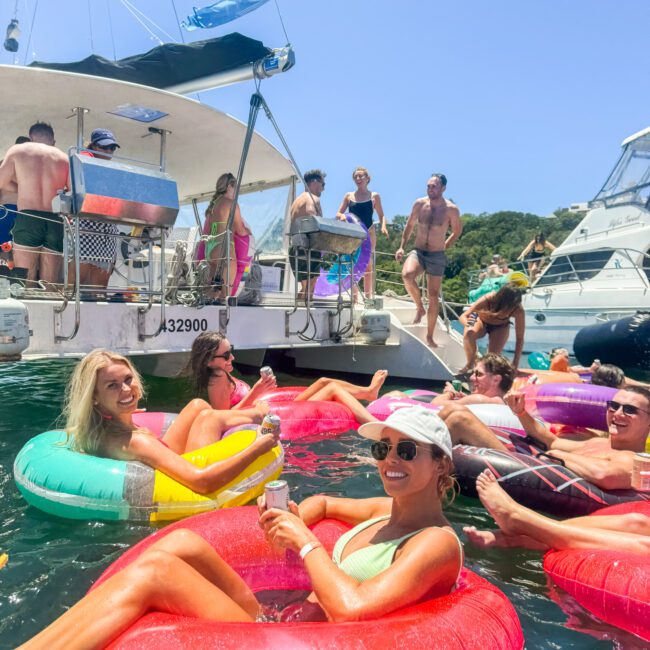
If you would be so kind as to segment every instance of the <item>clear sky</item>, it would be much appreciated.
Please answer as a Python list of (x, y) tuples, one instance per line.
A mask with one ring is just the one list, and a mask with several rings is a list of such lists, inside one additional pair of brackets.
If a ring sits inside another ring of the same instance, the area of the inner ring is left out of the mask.
[[(388, 216), (408, 213), (415, 198), (423, 195), (429, 173), (443, 170), (449, 178), (447, 196), (456, 201), (462, 212), (527, 211), (546, 216), (556, 208), (594, 197), (618, 156), (622, 139), (650, 125), (650, 92), (647, 37), (650, 9), (648, 0), (579, 0), (539, 2), (516, 0), (455, 0), (447, 3), (434, 0), (277, 0), (298, 62), (293, 70), (263, 83), (262, 90), (302, 169), (320, 167), (328, 173), (326, 190), (322, 198), (326, 214), (333, 214), (345, 192), (354, 189), (350, 176), (355, 165), (367, 165), (372, 175), (371, 188), (380, 192)], [(94, 52), (113, 59), (113, 40), (117, 59), (145, 51), (158, 44), (124, 7), (128, 3), (142, 11), (178, 42), (180, 35), (171, 0), (40, 0), (30, 38), (30, 25), (37, 0), (17, 0), (21, 31), (19, 60), (73, 61)], [(198, 40), (237, 31), (275, 48), (286, 44), (273, 0), (255, 12), (220, 28), (183, 33), (187, 40)], [(201, 99), (245, 121), (253, 85), (249, 83), (203, 93)], [(180, 19), (210, 0), (174, 0)], [(0, 18), (8, 24), (16, 0), (0, 2)], [(259, 116), (259, 130), (276, 142), (264, 115)], [(0, 63), (13, 63), (13, 55), (1, 50)]]

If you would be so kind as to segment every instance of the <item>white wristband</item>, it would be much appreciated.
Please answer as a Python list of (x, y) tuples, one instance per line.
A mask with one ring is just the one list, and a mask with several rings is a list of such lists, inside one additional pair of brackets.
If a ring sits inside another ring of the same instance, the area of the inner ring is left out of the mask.
[(315, 541), (317, 542), (309, 542), (302, 547), (299, 552), (300, 557), (303, 561), (307, 555), (312, 551), (322, 546), (322, 543)]

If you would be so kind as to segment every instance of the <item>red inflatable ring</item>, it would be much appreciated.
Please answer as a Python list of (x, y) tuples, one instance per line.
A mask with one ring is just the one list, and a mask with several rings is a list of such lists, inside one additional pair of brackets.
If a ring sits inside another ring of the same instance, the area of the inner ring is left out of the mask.
[[(398, 611), (380, 620), (343, 623), (316, 622), (304, 623), (231, 623), (215, 622), (156, 612), (148, 613), (112, 643), (111, 648), (130, 649), (155, 648), (159, 650), (186, 648), (197, 650), (256, 648), (275, 650), (326, 648), (330, 650), (346, 650), (355, 648), (390, 649), (401, 647), (415, 650), (435, 647), (489, 650), (504, 650), (523, 647), (523, 634), (513, 606), (501, 591), (469, 570), (463, 570), (459, 586), (452, 594), (427, 601)], [(241, 507), (207, 513), (175, 523), (148, 537), (125, 553), (102, 574), (95, 587), (132, 561), (156, 540), (179, 528), (188, 528), (204, 537), (246, 581), (254, 591), (285, 589), (309, 590), (309, 579), (299, 559), (290, 560), (275, 554), (265, 541), (257, 523), (256, 507)], [(330, 553), (336, 540), (348, 527), (340, 522), (325, 519), (313, 528)]]
[[(613, 549), (609, 550), (575, 550), (549, 551), (544, 558), (544, 568), (554, 583), (568, 593), (582, 606), (606, 622), (635, 634), (646, 641), (650, 641), (650, 556)], [(621, 514), (636, 512), (650, 516), (650, 502), (634, 502), (603, 508), (590, 516)]]

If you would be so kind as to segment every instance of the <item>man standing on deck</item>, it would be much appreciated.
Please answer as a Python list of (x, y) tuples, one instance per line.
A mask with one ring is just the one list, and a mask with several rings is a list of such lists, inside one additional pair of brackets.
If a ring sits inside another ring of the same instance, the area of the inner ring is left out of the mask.
[(12, 232), (14, 243), (14, 259), (16, 267), (27, 268), (27, 279), (34, 282), (40, 279), (52, 283), (59, 282), (62, 263), (63, 239), (63, 225), (60, 215), (51, 212), (51, 204), (58, 190), (67, 188), (68, 178), (68, 156), (55, 147), (54, 133), (50, 124), (38, 122), (30, 127), (29, 136), (32, 142), (11, 146), (0, 166), (0, 190), (16, 191), (18, 212)]
[[(304, 175), (305, 191), (294, 200), (290, 212), (292, 222), (302, 217), (315, 216), (322, 217), (322, 211), (320, 197), (325, 187), (325, 173), (318, 169), (307, 171)], [(290, 247), (289, 254), (292, 268), (295, 272), (297, 262), (298, 275), (297, 279), (300, 283), (300, 291), (298, 295), (300, 299), (313, 295), (313, 290), (321, 262), (321, 255), (319, 251), (311, 251), (311, 262), (308, 268), (305, 251), (300, 251), (295, 247)]]
[[(400, 247), (394, 256), (399, 263), (404, 258), (404, 250), (416, 225), (418, 226), (416, 235), (415, 248), (406, 258), (402, 271), (404, 285), (416, 306), (415, 324), (419, 323), (424, 315), (427, 314), (427, 331), (426, 342), (431, 347), (437, 347), (434, 338), (435, 325), (438, 317), (439, 299), (442, 278), (446, 264), (445, 250), (451, 247), (461, 234), (462, 224), (457, 206), (443, 197), (447, 182), (446, 175), (438, 173), (432, 175), (427, 184), (427, 197), (416, 199), (402, 236)], [(426, 274), (429, 305), (426, 312), (416, 282), (423, 272)], [(449, 229), (451, 233), (447, 236)]]

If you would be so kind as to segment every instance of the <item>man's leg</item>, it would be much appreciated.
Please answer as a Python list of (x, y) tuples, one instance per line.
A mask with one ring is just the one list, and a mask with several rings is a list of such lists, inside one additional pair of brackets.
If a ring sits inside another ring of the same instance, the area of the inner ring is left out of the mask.
[(374, 298), (374, 271), (373, 260), (376, 243), (376, 229), (374, 226), (369, 229), (369, 233), (371, 244), (371, 254), (364, 276), (364, 293), (366, 298)]
[(434, 276), (426, 274), (427, 281), (428, 303), (427, 320), (427, 335), (426, 339), (427, 343), (430, 347), (438, 347), (434, 340), (434, 333), (439, 311), (439, 298), (442, 279), (442, 276)]
[(418, 324), (426, 313), (422, 300), (419, 287), (416, 282), (425, 269), (420, 265), (416, 254), (412, 251), (405, 259), (402, 271), (402, 277), (404, 285), (409, 295), (413, 301), (416, 307), (416, 313), (413, 324)]
[(451, 403), (443, 407), (438, 414), (445, 422), (450, 432), (453, 444), (462, 444), (485, 448), (489, 448), (503, 451), (507, 450), (506, 446), (500, 442), (493, 432), (484, 424), (465, 406)]
[(53, 284), (60, 284), (62, 280), (62, 268), (63, 260), (62, 253), (44, 248), (41, 253), (40, 258), (40, 267), (39, 276), (41, 280)]
[(38, 278), (40, 256), (42, 249), (41, 247), (35, 248), (14, 244), (13, 250), (15, 267), (23, 268), (27, 269), (27, 280), (31, 282), (36, 282)]

